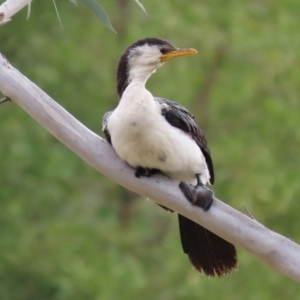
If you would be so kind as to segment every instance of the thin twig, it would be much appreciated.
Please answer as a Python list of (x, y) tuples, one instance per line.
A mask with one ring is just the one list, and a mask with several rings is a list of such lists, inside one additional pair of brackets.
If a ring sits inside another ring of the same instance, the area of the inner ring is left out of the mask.
[(245, 214), (252, 219), (255, 220), (254, 216), (252, 215), (245, 205), (244, 203), (243, 206), (243, 207), (245, 211)]

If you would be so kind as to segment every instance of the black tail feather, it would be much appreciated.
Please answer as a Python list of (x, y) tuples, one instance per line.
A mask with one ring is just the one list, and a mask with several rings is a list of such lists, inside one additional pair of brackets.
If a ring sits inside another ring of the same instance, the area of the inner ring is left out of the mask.
[(191, 262), (195, 269), (200, 272), (204, 272), (209, 277), (219, 276), (220, 277), (230, 273), (237, 268), (237, 255), (235, 247), (231, 244), (198, 224), (188, 219), (181, 215), (179, 215), (179, 224), (182, 247), (184, 252), (188, 255)]

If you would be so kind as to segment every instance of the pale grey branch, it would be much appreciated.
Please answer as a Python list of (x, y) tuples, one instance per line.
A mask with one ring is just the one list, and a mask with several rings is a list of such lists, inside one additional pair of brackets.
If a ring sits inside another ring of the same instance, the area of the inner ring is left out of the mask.
[(22, 108), (47, 130), (89, 164), (103, 174), (119, 184), (143, 196), (154, 199), (160, 204), (174, 210), (200, 224), (223, 238), (247, 251), (272, 268), (299, 282), (300, 282), (300, 246), (294, 242), (268, 229), (256, 221), (216, 199), (209, 211), (205, 212), (200, 208), (193, 207), (184, 197), (178, 187), (178, 183), (163, 176), (155, 176), (151, 178), (145, 178), (137, 179), (134, 175), (133, 169), (120, 160), (110, 145), (100, 137), (89, 130), (33, 83), (17, 70), (0, 54), (0, 89), (2, 93)]
[(0, 26), (3, 25), (11, 20), (10, 18), (25, 6), (30, 4), (32, 0), (6, 0), (5, 2), (0, 5)]

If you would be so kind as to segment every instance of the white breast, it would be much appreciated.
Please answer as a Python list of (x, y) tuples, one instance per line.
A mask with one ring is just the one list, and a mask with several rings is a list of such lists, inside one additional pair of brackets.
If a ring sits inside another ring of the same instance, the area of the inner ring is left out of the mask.
[(119, 105), (108, 119), (108, 129), (110, 133), (113, 146), (120, 157), (133, 167), (158, 168), (171, 177), (180, 180), (195, 183), (195, 174), (201, 174), (201, 178), (204, 184), (208, 183), (210, 178), (205, 159), (200, 149), (192, 138), (181, 130), (170, 125), (162, 115), (160, 104), (154, 100), (150, 92), (145, 89), (130, 87), (124, 93)]

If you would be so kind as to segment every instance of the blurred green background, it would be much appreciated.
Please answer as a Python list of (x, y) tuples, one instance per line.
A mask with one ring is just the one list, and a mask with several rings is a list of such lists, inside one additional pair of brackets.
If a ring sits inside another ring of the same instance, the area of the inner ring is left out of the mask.
[[(299, 170), (300, 162), (299, 98), (300, 92), (300, 35), (299, 0), (273, 1), (262, 0), (142, 1), (148, 13), (147, 17), (133, 0), (99, 1), (106, 9), (118, 34), (113, 33), (104, 27), (94, 14), (79, 2), (78, 9), (68, 1), (57, 1), (63, 29), (59, 24), (51, 1), (33, 1), (30, 19), (26, 22), (26, 9), (17, 14), (10, 23), (0, 28), (0, 51), (11, 63), (93, 131), (100, 133), (102, 114), (116, 106), (118, 100), (115, 89), (115, 70), (118, 59), (125, 47), (139, 38), (151, 36), (166, 38), (178, 47), (196, 47), (200, 53), (196, 56), (178, 59), (166, 64), (147, 82), (152, 94), (177, 101), (192, 110), (198, 122), (205, 131), (215, 163), (216, 182), (214, 189), (217, 196), (241, 211), (244, 203), (256, 219), (271, 229), (300, 242), (299, 200), (300, 196)], [(0, 299), (8, 300), (25, 299), (77, 300), (86, 299), (240, 299), (300, 299), (300, 289), (298, 284), (269, 268), (239, 248), (239, 271), (225, 279), (212, 280), (195, 272), (181, 249), (176, 216), (168, 214), (152, 203), (124, 189), (95, 171), (59, 142), (16, 105), (7, 102), (0, 107)]]

